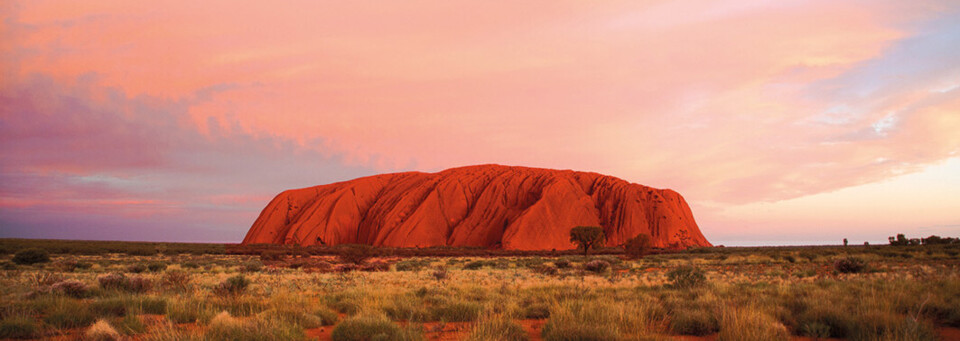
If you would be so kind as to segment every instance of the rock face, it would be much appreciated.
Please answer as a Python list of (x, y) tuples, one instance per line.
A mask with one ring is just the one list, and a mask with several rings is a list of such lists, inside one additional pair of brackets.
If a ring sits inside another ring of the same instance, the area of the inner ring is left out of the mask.
[(450, 169), (436, 173), (411, 172), (377, 175), (348, 181), (282, 192), (267, 205), (244, 238), (243, 244), (268, 243), (310, 245), (363, 244), (394, 247), (465, 246), (522, 250), (572, 249), (576, 246), (569, 242), (569, 230), (578, 225), (601, 226), (605, 231), (607, 245), (618, 245), (641, 233), (650, 234), (656, 247), (711, 246), (700, 231), (685, 200), (676, 192), (629, 183), (620, 179), (595, 173), (494, 165), (481, 165)]

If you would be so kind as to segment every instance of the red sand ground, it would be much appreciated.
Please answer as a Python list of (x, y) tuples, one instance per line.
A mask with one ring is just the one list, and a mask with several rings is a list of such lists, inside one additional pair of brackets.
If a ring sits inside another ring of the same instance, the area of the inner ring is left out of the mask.
[(641, 233), (651, 235), (655, 247), (711, 246), (700, 231), (687, 204), (681, 195), (671, 190), (657, 189), (594, 173), (493, 165), (483, 165), (450, 169), (436, 173), (409, 172), (379, 175), (314, 187), (285, 191), (274, 198), (262, 212), (245, 237), (243, 244), (297, 244), (303, 246), (355, 243), (392, 247), (419, 247), (444, 246), (499, 248), (510, 250), (563, 250), (575, 247), (569, 242), (569, 229), (579, 225), (603, 226), (608, 245), (618, 245)]

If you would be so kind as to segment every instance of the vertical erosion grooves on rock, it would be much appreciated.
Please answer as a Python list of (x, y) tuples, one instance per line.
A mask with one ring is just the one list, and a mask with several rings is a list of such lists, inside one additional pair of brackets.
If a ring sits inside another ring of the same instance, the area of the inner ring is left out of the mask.
[(569, 241), (569, 229), (582, 225), (600, 226), (605, 230), (608, 245), (619, 245), (641, 233), (651, 235), (655, 247), (711, 246), (700, 231), (686, 202), (680, 194), (668, 189), (657, 189), (594, 173), (495, 165), (482, 165), (450, 169), (435, 173), (410, 172), (378, 175), (325, 185), (285, 191), (276, 196), (264, 209), (243, 240), (244, 244), (272, 243), (308, 246), (356, 243), (393, 247), (463, 246), (523, 250), (570, 249), (574, 247)]

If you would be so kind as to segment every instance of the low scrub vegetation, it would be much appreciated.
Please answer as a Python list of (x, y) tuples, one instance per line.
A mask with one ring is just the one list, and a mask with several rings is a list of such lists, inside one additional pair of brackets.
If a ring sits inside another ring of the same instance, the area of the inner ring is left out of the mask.
[[(365, 249), (363, 260), (334, 253), (320, 255), (291, 248), (278, 255), (171, 252), (154, 248), (141, 251), (81, 254), (46, 250), (49, 261), (17, 264), (13, 258), (26, 247), (3, 254), (0, 281), (0, 339), (41, 339), (238, 340), (302, 340), (322, 333), (336, 340), (418, 340), (442, 338), (464, 340), (668, 340), (678, 336), (703, 336), (719, 340), (780, 340), (800, 337), (857, 340), (935, 340), (944, 328), (960, 328), (960, 245), (946, 243), (894, 246), (862, 246), (852, 243), (846, 247), (706, 248), (669, 253), (653, 251), (638, 258), (607, 254), (583, 256), (582, 252), (544, 252), (521, 256), (490, 257), (487, 250), (436, 249), (429, 252), (450, 252), (454, 257), (395, 258), (391, 250)], [(145, 244), (116, 247), (136, 250)]]

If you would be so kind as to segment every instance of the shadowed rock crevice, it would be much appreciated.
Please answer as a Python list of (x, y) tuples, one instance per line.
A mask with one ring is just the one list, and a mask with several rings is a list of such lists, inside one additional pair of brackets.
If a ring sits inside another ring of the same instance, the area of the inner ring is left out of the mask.
[(574, 245), (569, 242), (569, 229), (579, 225), (591, 225), (604, 227), (607, 245), (618, 245), (641, 233), (651, 235), (655, 247), (710, 246), (699, 229), (685, 200), (677, 193), (668, 189), (657, 189), (594, 173), (493, 165), (482, 165), (450, 169), (435, 173), (411, 172), (379, 175), (342, 182), (282, 192), (267, 205), (242, 242), (309, 245), (357, 243), (393, 247), (467, 246), (524, 250), (572, 249)]

